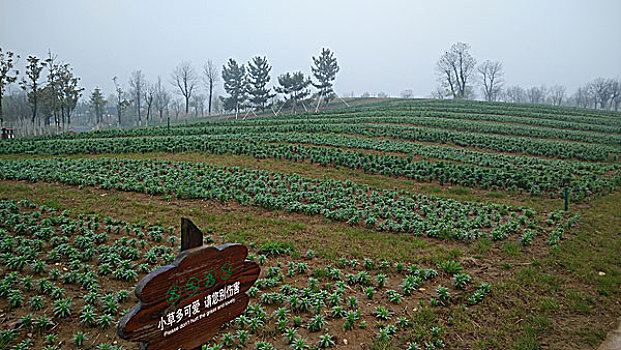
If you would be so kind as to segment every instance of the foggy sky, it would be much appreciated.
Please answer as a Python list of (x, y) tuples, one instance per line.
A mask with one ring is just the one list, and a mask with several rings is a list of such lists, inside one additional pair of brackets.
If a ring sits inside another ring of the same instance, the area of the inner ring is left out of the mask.
[[(85, 89), (84, 96), (97, 86), (102, 88), (105, 96), (113, 92), (112, 77), (116, 75), (125, 86), (132, 71), (141, 69), (149, 81), (155, 81), (158, 74), (168, 83), (174, 67), (183, 60), (191, 61), (198, 70), (207, 59), (212, 59), (220, 68), (231, 56), (243, 64), (256, 55), (266, 56), (272, 66), (272, 85), (280, 73), (300, 70), (310, 75), (311, 56), (317, 56), (323, 46), (333, 50), (341, 67), (334, 88), (341, 95), (384, 92), (397, 97), (403, 89), (410, 89), (419, 97), (428, 96), (437, 84), (435, 64), (442, 53), (458, 40), (470, 43), (474, 57), (480, 62), (487, 59), (503, 61), (506, 85), (532, 86), (562, 84), (572, 92), (579, 85), (600, 76), (614, 78), (621, 78), (621, 0), (499, 0), (495, 1), (439, 0), (430, 1), (396, 0), (369, 1), (327, 0), (298, 1), (294, 0), (230, 1), (186, 0), (163, 1), (105, 0), (0, 0), (0, 47), (20, 54), (22, 65), (29, 54), (45, 57), (49, 48), (62, 60), (70, 63)], [(223, 91), (220, 81), (218, 91)]]

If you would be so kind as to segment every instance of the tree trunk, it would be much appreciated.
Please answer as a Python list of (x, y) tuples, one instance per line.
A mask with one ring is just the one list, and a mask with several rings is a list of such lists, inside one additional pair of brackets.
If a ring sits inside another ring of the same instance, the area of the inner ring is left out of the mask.
[(210, 83), (209, 86), (209, 95), (208, 110), (208, 114), (211, 115), (212, 109), (212, 97), (213, 87), (213, 83)]
[(185, 95), (187, 96), (183, 96), (185, 97), (185, 114), (187, 115), (189, 111), (189, 96)]

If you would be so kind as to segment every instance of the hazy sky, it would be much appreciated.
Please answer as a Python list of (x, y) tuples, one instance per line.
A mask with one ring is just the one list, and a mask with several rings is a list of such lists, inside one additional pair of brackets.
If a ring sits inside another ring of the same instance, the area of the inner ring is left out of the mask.
[(318, 54), (323, 46), (333, 50), (341, 67), (334, 89), (340, 94), (385, 92), (395, 96), (405, 89), (413, 89), (415, 96), (428, 96), (437, 84), (435, 64), (441, 54), (457, 41), (467, 41), (472, 47), (471, 52), (479, 62), (487, 59), (503, 61), (507, 86), (517, 84), (523, 86), (564, 84), (570, 90), (598, 76), (621, 78), (621, 0), (477, 0), (403, 0), (359, 1), (339, 0), (326, 1), (266, 0), (257, 1), (160, 0), (0, 0), (0, 47), (21, 54), (21, 64), (30, 53), (44, 58), (49, 49), (71, 64), (87, 91), (99, 85), (107, 97), (113, 90), (112, 77), (116, 75), (126, 85), (131, 71), (142, 69), (148, 80), (154, 81), (159, 73), (168, 83), (172, 69), (185, 59), (199, 68), (210, 58), (220, 67), (230, 56), (244, 63), (256, 55), (266, 55), (272, 66), (272, 84), (280, 73), (298, 70), (310, 75), (311, 57)]

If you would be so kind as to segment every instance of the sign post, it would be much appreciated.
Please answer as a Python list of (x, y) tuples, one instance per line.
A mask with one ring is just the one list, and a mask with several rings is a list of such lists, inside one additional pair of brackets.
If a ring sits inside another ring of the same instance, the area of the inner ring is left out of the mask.
[(137, 285), (135, 291), (139, 301), (119, 322), (117, 333), (123, 339), (141, 343), (141, 349), (176, 350), (180, 348), (187, 349), (198, 349), (215, 335), (222, 325), (238, 317), (246, 308), (249, 298), (245, 292), (252, 286), (259, 276), (260, 268), (257, 264), (246, 259), (248, 251), (245, 246), (238, 244), (227, 244), (216, 247), (203, 246), (203, 234), (190, 220), (182, 218), (181, 246), (182, 250), (171, 265), (164, 266), (145, 276)]

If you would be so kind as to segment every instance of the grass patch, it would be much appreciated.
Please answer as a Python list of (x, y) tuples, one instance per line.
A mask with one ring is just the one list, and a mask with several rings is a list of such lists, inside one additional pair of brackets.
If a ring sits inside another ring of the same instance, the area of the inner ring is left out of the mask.
[(504, 242), (502, 245), (502, 250), (508, 255), (512, 257), (516, 257), (516, 256), (520, 255), (521, 249), (519, 245), (517, 243), (513, 242)]
[(573, 312), (582, 313), (593, 313), (593, 305), (592, 307), (594, 301), (592, 297), (587, 296), (577, 291), (568, 291), (567, 295), (568, 305), (569, 310)]

